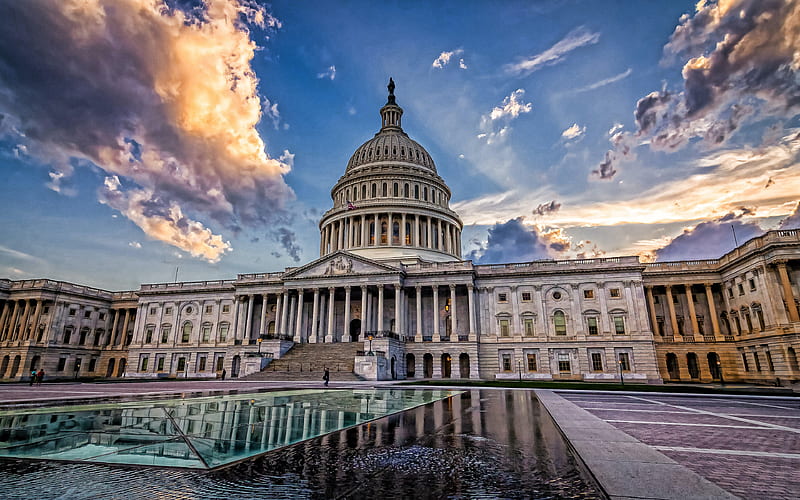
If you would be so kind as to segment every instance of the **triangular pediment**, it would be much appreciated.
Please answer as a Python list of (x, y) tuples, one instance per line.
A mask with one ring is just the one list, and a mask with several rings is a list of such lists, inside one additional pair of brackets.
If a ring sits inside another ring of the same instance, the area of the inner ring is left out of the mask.
[(283, 274), (285, 279), (295, 279), (370, 274), (400, 273), (400, 269), (384, 264), (344, 251), (338, 251)]

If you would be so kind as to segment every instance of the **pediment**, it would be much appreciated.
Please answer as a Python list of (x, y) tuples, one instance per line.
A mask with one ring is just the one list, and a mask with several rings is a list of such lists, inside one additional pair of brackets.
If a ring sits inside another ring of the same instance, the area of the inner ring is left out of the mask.
[(321, 258), (317, 260), (288, 272), (284, 275), (284, 279), (295, 279), (342, 276), (347, 275), (400, 273), (400, 269), (343, 251), (339, 251), (330, 255)]

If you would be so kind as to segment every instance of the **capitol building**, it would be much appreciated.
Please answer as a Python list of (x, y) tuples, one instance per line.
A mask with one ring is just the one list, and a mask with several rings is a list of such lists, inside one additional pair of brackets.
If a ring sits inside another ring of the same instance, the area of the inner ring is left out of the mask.
[(476, 379), (626, 381), (643, 383), (728, 381), (786, 385), (800, 380), (800, 316), (800, 230), (772, 230), (713, 260), (643, 263), (635, 256), (480, 265), (461, 258), (463, 221), (450, 207), (451, 192), (426, 149), (408, 136), (402, 127), (403, 109), (397, 104), (390, 81), (388, 101), (380, 110), (380, 131), (356, 149), (331, 192), (333, 206), (320, 218), (319, 258), (303, 266), (270, 273), (241, 274), (230, 280), (144, 284), (137, 290), (114, 292), (48, 279), (24, 280), (0, 279), (0, 379), (27, 380), (31, 370), (45, 368), (48, 379), (84, 377), (197, 378), (287, 376), (299, 370), (316, 373), (326, 367), (368, 380), (409, 379)]

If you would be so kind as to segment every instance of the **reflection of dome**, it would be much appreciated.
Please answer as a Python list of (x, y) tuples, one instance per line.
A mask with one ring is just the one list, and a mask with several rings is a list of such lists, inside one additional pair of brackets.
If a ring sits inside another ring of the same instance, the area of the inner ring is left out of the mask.
[(401, 127), (402, 109), (395, 102), (394, 85), (390, 78), (388, 102), (380, 110), (381, 130), (357, 149), (350, 159), (345, 172), (331, 191), (334, 207), (324, 214), (320, 222), (321, 238), (320, 254), (325, 255), (342, 249), (376, 259), (396, 259), (417, 258), (430, 261), (459, 260), (462, 224), (457, 214), (449, 209), (450, 191), (444, 181), (437, 173), (435, 165), (429, 154), (420, 144), (408, 137)]

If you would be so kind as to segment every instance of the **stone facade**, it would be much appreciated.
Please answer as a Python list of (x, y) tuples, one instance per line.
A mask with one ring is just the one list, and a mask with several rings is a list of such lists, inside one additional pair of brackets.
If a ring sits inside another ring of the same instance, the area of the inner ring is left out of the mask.
[(357, 150), (331, 193), (334, 206), (320, 220), (320, 258), (303, 266), (274, 273), (239, 274), (234, 280), (145, 284), (137, 291), (111, 292), (50, 280), (0, 281), (0, 376), (5, 379), (26, 379), (32, 369), (44, 367), (49, 378), (126, 376), (130, 378), (243, 376), (282, 356), (296, 343), (360, 342), (365, 352), (355, 358), (356, 372), (368, 378), (446, 378), (609, 381), (624, 380), (645, 382), (718, 380), (763, 383), (799, 380), (800, 321), (797, 306), (800, 289), (800, 230), (773, 231), (747, 242), (719, 259), (645, 264), (636, 257), (624, 257), (482, 265), (460, 259), (462, 222), (448, 206), (451, 194), (427, 152), (403, 132), (392, 86), (387, 104), (381, 110), (381, 130)]

